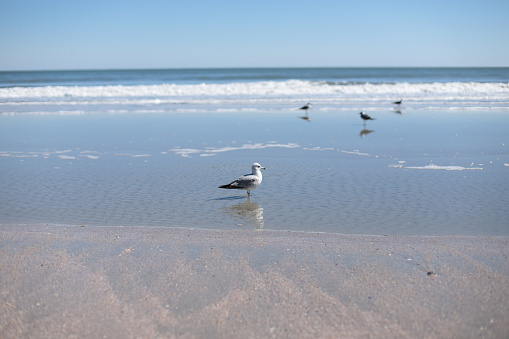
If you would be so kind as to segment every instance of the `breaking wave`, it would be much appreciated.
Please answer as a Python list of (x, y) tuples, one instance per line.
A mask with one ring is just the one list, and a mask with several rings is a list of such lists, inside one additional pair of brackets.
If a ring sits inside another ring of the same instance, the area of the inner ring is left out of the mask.
[(170, 84), (148, 85), (58, 86), (0, 88), (0, 114), (78, 114), (98, 112), (123, 113), (151, 112), (236, 111), (248, 110), (253, 111), (281, 111), (293, 109), (295, 105), (311, 101), (318, 110), (375, 110), (386, 109), (392, 105), (392, 101), (402, 99), (404, 107), (410, 109), (509, 109), (509, 83), (450, 82), (414, 83), (401, 82), (391, 83), (371, 83), (289, 80), (209, 84)]

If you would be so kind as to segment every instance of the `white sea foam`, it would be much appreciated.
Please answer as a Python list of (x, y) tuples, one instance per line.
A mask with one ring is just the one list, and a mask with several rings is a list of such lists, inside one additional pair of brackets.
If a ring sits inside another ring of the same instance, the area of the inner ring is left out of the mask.
[(338, 150), (339, 152), (348, 154), (352, 154), (366, 156), (370, 156), (370, 154), (366, 153), (362, 153), (358, 150), (350, 151), (342, 150)]
[(76, 159), (76, 157), (67, 155), (57, 155), (58, 158), (64, 160), (72, 160)]
[[(161, 156), (170, 153), (187, 158), (193, 155), (197, 155), (201, 157), (207, 157), (214, 156), (220, 153), (235, 151), (255, 150), (273, 148), (301, 149), (304, 151), (335, 151), (343, 153), (364, 156), (370, 156), (370, 154), (364, 153), (357, 150), (348, 151), (327, 147), (302, 147), (296, 143), (280, 143), (276, 141), (268, 141), (265, 143), (250, 143), (239, 146), (211, 147), (204, 147), (203, 149), (193, 148), (187, 148), (175, 147), (166, 151), (160, 152)], [(82, 151), (76, 154), (71, 150), (65, 150), (61, 151), (34, 151), (28, 152), (6, 151), (0, 151), (0, 157), (11, 158), (38, 158), (39, 154), (44, 160), (54, 156), (62, 160), (75, 160), (81, 158), (86, 158), (92, 160), (97, 160), (108, 154), (95, 151)], [(116, 153), (112, 153), (113, 156), (123, 156), (131, 158), (142, 158), (151, 157), (151, 154)]]
[(167, 112), (253, 112), (271, 110), (286, 110), (298, 108), (294, 106), (301, 102), (310, 101), (318, 104), (313, 109), (323, 110), (378, 109), (392, 105), (391, 98), (405, 98), (403, 108), (426, 109), (509, 109), (509, 83), (479, 83), (475, 82), (421, 83), (332, 83), (321, 81), (288, 80), (280, 81), (245, 82), (222, 84), (178, 84), (119, 86), (61, 86), (0, 88), (0, 114), (5, 115), (30, 114), (49, 114), (68, 115), (99, 112), (116, 113)]
[(265, 143), (250, 143), (235, 147), (231, 146), (221, 147), (206, 147), (202, 149), (192, 148), (184, 148), (176, 147), (168, 150), (168, 152), (172, 152), (183, 157), (189, 157), (196, 154), (203, 157), (206, 156), (213, 156), (219, 153), (234, 151), (273, 148), (287, 148), (291, 149), (295, 148), (299, 148), (305, 151), (336, 151), (344, 153), (365, 156), (370, 156), (370, 154), (362, 153), (357, 150), (349, 151), (325, 147), (314, 147), (310, 148), (302, 147), (296, 143), (291, 143), (283, 144), (272, 141)]
[(79, 156), (83, 157), (93, 160), (99, 159), (99, 156), (89, 155), (83, 154)]
[(93, 160), (99, 159), (102, 154), (96, 151), (84, 151), (77, 155), (73, 155), (71, 150), (64, 150), (62, 151), (57, 150), (53, 151), (34, 151), (24, 152), (4, 151), (0, 151), (0, 157), (23, 158), (36, 158), (40, 156), (44, 159), (48, 159), (52, 156), (55, 156), (60, 159), (65, 160), (74, 160), (80, 157), (87, 158)]
[[(27, 98), (65, 98), (69, 100), (73, 98), (109, 98), (132, 97), (179, 97), (210, 96), (214, 97), (233, 96), (253, 96), (337, 94), (438, 94), (445, 99), (449, 98), (443, 93), (455, 94), (480, 93), (509, 95), (509, 83), (477, 83), (473, 82), (427, 83), (341, 84), (332, 84), (324, 82), (316, 82), (296, 80), (280, 81), (267, 81), (244, 83), (216, 84), (200, 84), (196, 85), (188, 84), (143, 85), (133, 86), (61, 86), (0, 88), (0, 98), (4, 99)], [(161, 100), (155, 98), (143, 103), (159, 104)]]
[(406, 167), (404, 168), (411, 169), (415, 169), (436, 170), (446, 170), (450, 171), (471, 170), (481, 170), (484, 168), (477, 167), (473, 167), (453, 166), (441, 166), (433, 164), (430, 164), (425, 166), (411, 167)]
[(329, 151), (334, 150), (334, 148), (330, 148), (315, 146), (317, 147), (307, 148), (303, 148), (303, 150), (320, 151)]
[(244, 150), (262, 149), (275, 147), (280, 148), (301, 148), (298, 144), (293, 143), (283, 144), (272, 143), (268, 144), (260, 143), (256, 143), (252, 144), (245, 144), (241, 146), (237, 147), (233, 147), (229, 146), (220, 148), (208, 147), (204, 149), (178, 148), (174, 148), (169, 150), (175, 154), (184, 157), (189, 157), (194, 154), (197, 154), (201, 156), (212, 156), (218, 153), (233, 151)]

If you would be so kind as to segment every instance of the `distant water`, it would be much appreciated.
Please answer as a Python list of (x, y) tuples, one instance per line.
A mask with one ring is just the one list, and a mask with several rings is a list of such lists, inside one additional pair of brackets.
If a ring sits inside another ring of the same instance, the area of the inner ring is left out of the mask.
[(321, 81), (346, 85), (351, 84), (364, 84), (369, 83), (376, 84), (399, 83), (428, 83), (469, 82), (492, 83), (509, 83), (509, 68), (242, 68), (240, 69), (156, 69), (140, 70), (56, 71), (22, 71), (0, 72), (0, 87), (82, 86), (110, 86), (123, 85), (127, 86), (144, 85), (177, 84), (215, 84), (272, 81), (300, 80), (307, 81)]
[(71, 71), (0, 72), (0, 115), (30, 114), (47, 114), (70, 115), (93, 113), (123, 113), (152, 112), (156, 113), (175, 112), (206, 112), (211, 113), (228, 111), (247, 112), (282, 112), (294, 109), (296, 104), (309, 101), (315, 103), (315, 111), (343, 111), (356, 110), (373, 111), (387, 109), (393, 101), (404, 99), (404, 107), (408, 109), (429, 110), (437, 109), (454, 110), (509, 110), (509, 68), (273, 68), (261, 69), (196, 69), (152, 70)]
[[(355, 234), (426, 235), (509, 235), (509, 83), (509, 68), (367, 69), (318, 69), (141, 70), (32, 72), (0, 72), (0, 223), (23, 223), (27, 222), (122, 226), (126, 225), (228, 229), (267, 229)], [(266, 166), (263, 182), (248, 201), (245, 192), (217, 189), (248, 171), (254, 161)], [(364, 124), (359, 117), (361, 109), (377, 119)], [(314, 104), (308, 113), (297, 109), (308, 101)], [(393, 101), (401, 99), (403, 103), (396, 106)]]

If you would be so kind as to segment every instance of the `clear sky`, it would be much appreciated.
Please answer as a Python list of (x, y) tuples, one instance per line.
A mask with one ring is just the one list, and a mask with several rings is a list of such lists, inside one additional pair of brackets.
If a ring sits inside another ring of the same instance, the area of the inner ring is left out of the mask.
[(273, 67), (358, 67), (463, 66), (509, 66), (509, 0), (437, 0), (417, 1), (347, 0), (230, 0), (0, 0), (0, 70), (79, 69), (144, 68)]

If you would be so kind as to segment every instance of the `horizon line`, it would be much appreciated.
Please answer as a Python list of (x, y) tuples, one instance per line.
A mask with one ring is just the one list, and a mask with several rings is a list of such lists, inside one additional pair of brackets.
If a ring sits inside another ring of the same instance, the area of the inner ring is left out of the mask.
[(69, 68), (55, 69), (51, 68), (43, 69), (0, 69), (0, 72), (54, 72), (93, 71), (139, 71), (162, 70), (224, 70), (247, 69), (440, 69), (455, 68), (459, 69), (480, 68), (509, 68), (509, 66), (286, 66), (282, 67), (278, 66), (248, 66), (244, 67), (162, 67), (118, 68), (79, 68), (73, 69)]

